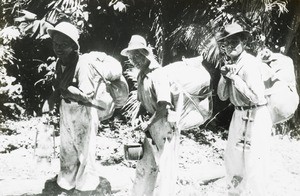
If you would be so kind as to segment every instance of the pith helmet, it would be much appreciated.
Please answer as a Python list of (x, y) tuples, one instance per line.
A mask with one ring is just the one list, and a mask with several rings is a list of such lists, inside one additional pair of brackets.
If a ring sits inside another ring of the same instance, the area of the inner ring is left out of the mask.
[(78, 41), (79, 37), (79, 32), (77, 28), (72, 24), (68, 22), (61, 22), (58, 24), (53, 28), (46, 29), (51, 38), (53, 39), (53, 36), (55, 32), (58, 32), (63, 34), (67, 36), (76, 44), (77, 48), (78, 49), (79, 49), (79, 45)]

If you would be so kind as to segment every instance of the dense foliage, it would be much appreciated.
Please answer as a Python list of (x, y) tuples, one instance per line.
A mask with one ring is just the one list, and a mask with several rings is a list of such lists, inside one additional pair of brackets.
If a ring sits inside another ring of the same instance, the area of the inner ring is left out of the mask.
[[(227, 23), (236, 20), (251, 32), (253, 36), (252, 42), (248, 45), (248, 50), (255, 54), (260, 47), (267, 46), (276, 52), (280, 51), (292, 57), (294, 61), (297, 78), (299, 74), (297, 67), (299, 63), (299, 30), (300, 12), (298, 0), (232, 0), (228, 1), (220, 0), (121, 0), (42, 0), (38, 1), (26, 0), (3, 0), (0, 7), (0, 33), (1, 37), (0, 54), (0, 109), (2, 121), (8, 118), (36, 115), (40, 115), (42, 103), (48, 96), (51, 91), (51, 80), (53, 75), (55, 58), (49, 37), (46, 33), (46, 29), (62, 19), (69, 18), (80, 30), (80, 44), (82, 53), (97, 50), (105, 52), (115, 57), (122, 62), (124, 69), (127, 73), (133, 97), (135, 95), (134, 76), (128, 63), (119, 53), (126, 46), (132, 34), (140, 34), (146, 37), (154, 49), (159, 61), (164, 65), (179, 60), (184, 56), (188, 57), (200, 55), (205, 57), (205, 65), (212, 75), (214, 89), (219, 78), (218, 66), (222, 63), (222, 57), (216, 43), (213, 35)], [(220, 126), (224, 127), (228, 126), (232, 110), (228, 102), (222, 102), (214, 95), (214, 118), (204, 125), (213, 127)], [(134, 109), (126, 114), (132, 116), (137, 107), (130, 107)], [(131, 97), (129, 104), (136, 101)], [(298, 118), (298, 112), (292, 121)]]

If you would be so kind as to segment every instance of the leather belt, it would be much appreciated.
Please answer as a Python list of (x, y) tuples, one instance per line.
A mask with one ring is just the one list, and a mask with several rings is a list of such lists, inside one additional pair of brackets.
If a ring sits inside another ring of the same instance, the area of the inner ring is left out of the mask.
[(235, 109), (239, 110), (243, 110), (241, 111), (246, 110), (257, 108), (263, 106), (267, 105), (265, 104), (261, 104), (263, 105), (258, 105), (244, 106), (235, 106)]

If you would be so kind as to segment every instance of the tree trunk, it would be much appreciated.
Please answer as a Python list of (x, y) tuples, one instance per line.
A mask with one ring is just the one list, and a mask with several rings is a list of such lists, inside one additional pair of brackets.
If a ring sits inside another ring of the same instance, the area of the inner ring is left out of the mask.
[[(289, 30), (286, 39), (284, 54), (288, 55), (293, 59), (297, 85), (298, 95), (300, 91), (299, 87), (300, 81), (300, 70), (299, 68), (300, 64), (300, 60), (299, 49), (297, 45), (298, 42), (299, 44), (299, 37), (300, 39), (299, 33), (300, 27), (299, 29), (300, 21), (300, 3), (298, 0), (294, 0), (291, 4), (292, 9), (290, 11), (292, 12), (293, 16), (291, 22), (288, 27), (289, 27)], [(300, 115), (300, 109), (298, 105), (298, 108), (293, 118), (294, 122), (298, 123)]]
[(300, 22), (300, 4), (298, 0), (291, 3), (294, 8), (293, 17), (290, 24), (288, 25), (289, 29), (288, 33), (286, 37), (286, 40), (284, 54), (287, 54), (293, 42), (293, 41), (297, 34)]

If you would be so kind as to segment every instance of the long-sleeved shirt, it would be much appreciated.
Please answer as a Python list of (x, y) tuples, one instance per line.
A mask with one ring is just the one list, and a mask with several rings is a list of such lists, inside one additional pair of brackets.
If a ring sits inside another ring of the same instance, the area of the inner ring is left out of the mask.
[(138, 99), (142, 104), (145, 108), (145, 109), (151, 113), (154, 113), (157, 109), (157, 105), (160, 101), (164, 102), (163, 101), (171, 104), (171, 100), (170, 85), (168, 78), (164, 75), (158, 70), (160, 66), (155, 66), (151, 64), (157, 63), (152, 61), (149, 67), (156, 67), (156, 69), (152, 70), (146, 70), (146, 72), (140, 72), (138, 76)]
[(265, 88), (260, 68), (261, 68), (261, 62), (257, 58), (250, 54), (244, 51), (239, 57), (235, 64), (237, 72), (233, 75), (231, 79), (227, 79), (222, 76), (219, 82), (217, 92), (220, 99), (224, 101), (229, 98), (232, 104), (236, 106), (262, 105), (267, 103), (264, 94)]

